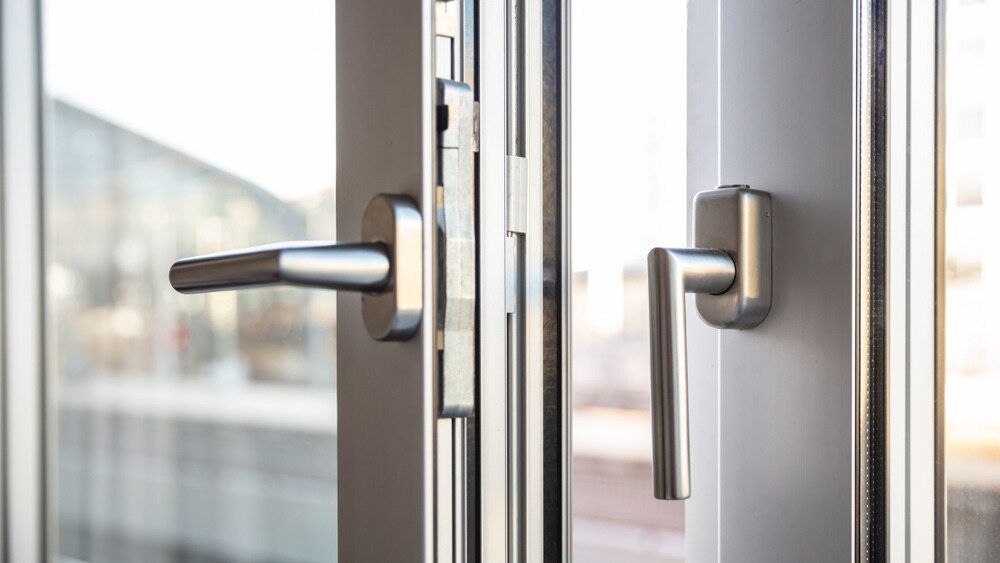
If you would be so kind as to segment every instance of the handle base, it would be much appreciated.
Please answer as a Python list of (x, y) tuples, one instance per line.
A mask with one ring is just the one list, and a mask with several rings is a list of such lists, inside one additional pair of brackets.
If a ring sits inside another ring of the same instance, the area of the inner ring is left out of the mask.
[(392, 266), (391, 284), (381, 293), (366, 293), (362, 295), (362, 315), (367, 331), (372, 338), (382, 341), (408, 341), (416, 332), (420, 325), (423, 301), (423, 228), (420, 212), (412, 199), (406, 196), (391, 194), (381, 194), (374, 197), (368, 204), (364, 213), (362, 225), (362, 240), (367, 243), (381, 243), (388, 247)]
[(757, 326), (768, 316), (772, 300), (772, 281), (771, 198), (769, 193), (741, 185), (722, 187), (697, 194), (694, 201), (694, 247), (699, 248), (710, 248), (723, 250), (733, 258), (738, 274), (732, 286), (721, 294), (699, 293), (696, 298), (698, 313), (706, 323), (716, 328), (745, 329)]

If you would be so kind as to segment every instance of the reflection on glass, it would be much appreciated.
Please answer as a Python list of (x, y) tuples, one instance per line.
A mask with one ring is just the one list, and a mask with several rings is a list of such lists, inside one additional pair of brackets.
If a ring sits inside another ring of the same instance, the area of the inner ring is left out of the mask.
[(332, 292), (277, 289), (180, 296), (168, 286), (167, 269), (179, 257), (283, 240), (334, 238), (333, 0), (285, 3), (256, 1), (132, 3), (124, 0), (47, 0), (44, 5), (48, 136), (45, 220), (49, 374), (55, 480), (51, 487), (58, 524), (56, 554), (65, 561), (138, 562), (201, 561), (330, 561), (336, 559), (336, 489), (335, 300)]
[[(654, 246), (684, 246), (686, 228), (686, 1), (642, 0), (626, 9), (609, 9), (607, 4), (594, 1), (574, 3), (571, 22), (572, 52), (572, 257), (573, 473), (572, 477), (574, 561), (582, 562), (655, 562), (683, 560), (683, 503), (657, 501), (652, 497), (646, 254)], [(622, 103), (622, 83), (616, 77), (629, 76), (628, 103)]]
[(948, 0), (946, 6), (946, 123), (945, 350), (945, 404), (948, 556), (951, 561), (995, 561), (1000, 559), (1000, 322), (1000, 306), (994, 292), (1000, 285), (1000, 170), (995, 163), (1000, 151), (1000, 42), (995, 25), (1000, 22), (1000, 3), (993, 1)]

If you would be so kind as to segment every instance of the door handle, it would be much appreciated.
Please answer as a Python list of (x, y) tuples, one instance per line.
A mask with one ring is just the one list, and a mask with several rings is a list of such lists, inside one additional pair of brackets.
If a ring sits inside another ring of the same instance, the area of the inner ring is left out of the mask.
[(182, 293), (197, 293), (276, 285), (290, 285), (362, 292), (362, 315), (369, 334), (377, 340), (408, 340), (417, 331), (422, 313), (422, 224), (420, 212), (411, 198), (400, 195), (381, 194), (370, 200), (362, 218), (362, 243), (310, 242), (289, 242), (181, 259), (171, 266), (169, 276), (172, 287)]
[(333, 242), (286, 242), (181, 259), (174, 263), (170, 270), (170, 280), (174, 289), (182, 293), (198, 293), (282, 284), (350, 291), (380, 292), (388, 285), (390, 278), (390, 259), (387, 248), (381, 243), (340, 244)]
[(695, 197), (694, 248), (665, 249), (653, 248), (648, 255), (648, 273), (650, 324), (651, 394), (654, 496), (659, 499), (678, 500), (690, 497), (690, 449), (689, 444), (685, 293), (695, 293), (699, 315), (712, 327), (744, 329), (756, 326), (766, 318), (771, 306), (771, 215), (770, 194), (741, 185), (724, 187), (700, 193)]
[(721, 250), (707, 249), (672, 249), (654, 248), (648, 255), (649, 303), (650, 319), (652, 424), (654, 472), (654, 495), (660, 499), (684, 499), (690, 495), (690, 476), (687, 401), (686, 320), (685, 293), (723, 293), (732, 285), (736, 275), (735, 263), (730, 256)]

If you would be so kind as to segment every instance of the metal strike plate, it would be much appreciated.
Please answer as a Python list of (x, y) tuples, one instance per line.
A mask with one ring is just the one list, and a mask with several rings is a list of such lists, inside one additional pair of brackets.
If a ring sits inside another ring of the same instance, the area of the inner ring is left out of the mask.
[(732, 185), (698, 193), (694, 201), (694, 247), (723, 250), (731, 256), (736, 265), (736, 277), (731, 287), (721, 294), (697, 294), (696, 301), (698, 312), (705, 322), (713, 327), (744, 329), (756, 326), (765, 319), (771, 307), (772, 283), (771, 202), (770, 193), (752, 189), (745, 185)]
[(391, 281), (389, 286), (379, 293), (370, 292), (362, 294), (362, 316), (367, 330), (372, 338), (383, 341), (397, 341), (408, 340), (416, 333), (421, 320), (423, 292), (422, 285), (422, 226), (421, 215), (412, 199), (403, 195), (381, 194), (374, 197), (365, 208), (362, 224), (362, 241), (383, 243), (388, 249), (391, 266)]
[(439, 162), (436, 218), (438, 255), (437, 270), (438, 295), (437, 336), (439, 351), (439, 416), (444, 417), (463, 417), (472, 413), (475, 405), (476, 348), (476, 275), (474, 123), (475, 110), (473, 92), (469, 85), (439, 78), (438, 83)]

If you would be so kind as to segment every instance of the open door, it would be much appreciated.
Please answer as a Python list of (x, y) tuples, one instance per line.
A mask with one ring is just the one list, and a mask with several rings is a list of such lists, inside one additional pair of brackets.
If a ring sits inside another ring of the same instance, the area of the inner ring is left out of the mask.
[(476, 202), (475, 7), (473, 2), (316, 0), (291, 5), (279, 2), (154, 2), (23, 0), (3, 3), (3, 433), (3, 531), (0, 558), (13, 561), (460, 561), (470, 549), (467, 505), (476, 506), (476, 480), (466, 482), (477, 405), (478, 345)]

